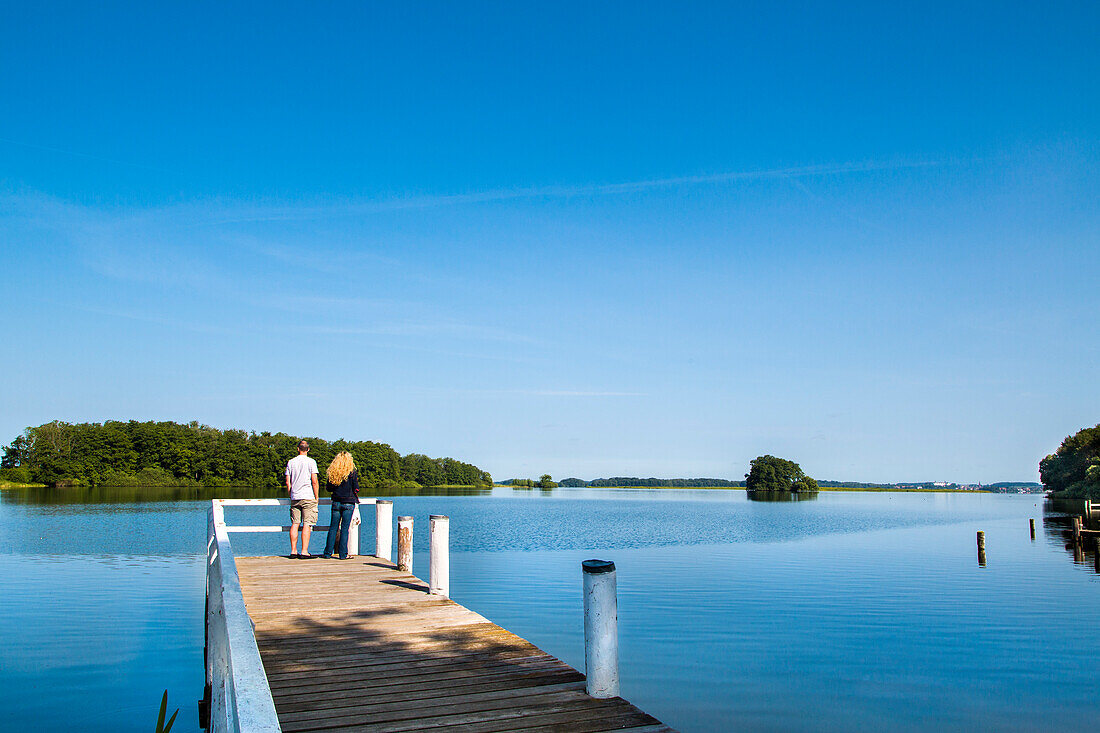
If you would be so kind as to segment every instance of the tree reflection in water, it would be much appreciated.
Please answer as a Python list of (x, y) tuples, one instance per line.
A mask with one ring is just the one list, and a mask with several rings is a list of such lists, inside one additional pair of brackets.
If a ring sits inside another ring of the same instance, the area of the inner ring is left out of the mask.
[(1072, 558), (1074, 563), (1080, 565), (1091, 565), (1094, 571), (1100, 575), (1100, 554), (1097, 549), (1097, 536), (1090, 534), (1083, 535), (1079, 544), (1074, 541), (1073, 530), (1073, 521), (1075, 517), (1082, 517), (1082, 529), (1100, 531), (1100, 515), (1094, 510), (1091, 515), (1086, 515), (1086, 505), (1084, 499), (1048, 499), (1044, 504), (1043, 528), (1048, 541), (1063, 547)]
[(794, 502), (815, 500), (819, 497), (819, 492), (766, 491), (756, 491), (750, 490), (746, 492), (749, 501), (764, 502)]

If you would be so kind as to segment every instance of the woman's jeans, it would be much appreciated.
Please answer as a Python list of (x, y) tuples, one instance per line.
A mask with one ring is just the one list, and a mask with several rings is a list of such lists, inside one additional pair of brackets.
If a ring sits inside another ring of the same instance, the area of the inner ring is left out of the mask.
[(355, 503), (342, 503), (334, 500), (331, 505), (331, 515), (324, 557), (331, 557), (335, 549), (337, 531), (339, 527), (339, 557), (345, 560), (348, 556), (348, 536), (356, 505)]

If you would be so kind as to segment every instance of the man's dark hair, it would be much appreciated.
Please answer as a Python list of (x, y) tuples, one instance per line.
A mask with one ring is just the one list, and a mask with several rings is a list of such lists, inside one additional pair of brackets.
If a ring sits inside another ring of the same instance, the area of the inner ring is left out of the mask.
[(299, 451), (309, 451), (309, 445), (307, 441), (303, 439), (299, 442), (298, 447)]

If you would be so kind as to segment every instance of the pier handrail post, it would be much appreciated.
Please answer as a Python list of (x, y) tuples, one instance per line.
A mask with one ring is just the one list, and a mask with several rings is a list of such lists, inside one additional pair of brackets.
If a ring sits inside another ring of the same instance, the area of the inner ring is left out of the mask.
[(378, 500), (375, 505), (376, 509), (376, 548), (375, 557), (389, 561), (392, 557), (392, 540), (393, 502), (386, 500)]
[(398, 516), (398, 556), (397, 563), (398, 569), (407, 572), (412, 573), (413, 552), (413, 516)]
[(586, 691), (589, 696), (596, 698), (610, 698), (619, 696), (617, 614), (617, 587), (615, 562), (591, 559), (582, 562), (584, 613)]
[(348, 531), (348, 540), (347, 547), (349, 556), (358, 556), (359, 552), (360, 536), (359, 538), (361, 519), (358, 502), (356, 503)]
[(429, 522), (429, 593), (449, 598), (449, 517), (442, 515), (430, 515)]

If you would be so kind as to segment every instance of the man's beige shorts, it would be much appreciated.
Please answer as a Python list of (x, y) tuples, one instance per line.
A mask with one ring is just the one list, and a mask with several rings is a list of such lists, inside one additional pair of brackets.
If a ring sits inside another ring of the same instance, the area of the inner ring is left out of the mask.
[(290, 507), (290, 512), (291, 524), (300, 524), (315, 525), (318, 520), (318, 502), (313, 499), (301, 499), (297, 500), (293, 500)]

